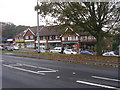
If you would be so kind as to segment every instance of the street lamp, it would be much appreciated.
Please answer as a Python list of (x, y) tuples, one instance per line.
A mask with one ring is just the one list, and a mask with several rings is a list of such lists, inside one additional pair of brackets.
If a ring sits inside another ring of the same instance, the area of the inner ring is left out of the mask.
[[(40, 43), (39, 30), (39, 13), (37, 8), (37, 34), (38, 47), (38, 53), (40, 53)], [(37, 6), (38, 8), (38, 0), (37, 1)]]
[[(40, 38), (39, 33), (44, 27), (43, 25), (39, 30), (39, 13), (37, 8), (37, 34), (38, 47), (38, 53), (40, 53)], [(40, 6), (38, 4), (38, 0), (37, 1), (37, 7)]]

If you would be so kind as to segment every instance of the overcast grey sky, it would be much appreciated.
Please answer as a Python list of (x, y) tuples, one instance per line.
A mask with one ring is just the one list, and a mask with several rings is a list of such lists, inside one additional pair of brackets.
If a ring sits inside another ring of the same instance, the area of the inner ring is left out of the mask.
[[(16, 25), (22, 25), (33, 26), (37, 26), (37, 14), (35, 10), (34, 9), (35, 5), (37, 4), (37, 0), (0, 0), (0, 22), (11, 22), (15, 24)], [(45, 25), (45, 23), (40, 23), (40, 25)], [(51, 0), (46, 0), (49, 1)], [(65, 1), (67, 0), (62, 0)], [(39, 0), (41, 1), (43, 0)]]
[(34, 8), (36, 4), (37, 0), (0, 0), (0, 22), (11, 22), (15, 24), (16, 25), (21, 25), (36, 26), (37, 24), (37, 19), (36, 15), (37, 15), (35, 10), (34, 12)]

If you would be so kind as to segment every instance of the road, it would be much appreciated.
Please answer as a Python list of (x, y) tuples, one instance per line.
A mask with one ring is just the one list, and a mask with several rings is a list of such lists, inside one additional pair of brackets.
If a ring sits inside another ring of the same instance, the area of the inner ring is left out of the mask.
[(118, 69), (116, 68), (110, 68), (98, 66), (93, 66), (80, 64), (68, 63), (55, 61), (49, 60), (37, 59), (33, 58), (21, 57), (6, 55), (2, 55), (2, 87), (5, 88), (107, 88), (118, 89), (120, 84), (120, 81), (118, 77)]

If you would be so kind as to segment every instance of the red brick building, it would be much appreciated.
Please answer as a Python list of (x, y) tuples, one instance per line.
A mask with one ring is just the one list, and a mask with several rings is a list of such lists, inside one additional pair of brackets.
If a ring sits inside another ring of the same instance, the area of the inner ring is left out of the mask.
[[(39, 31), (40, 41), (40, 47), (45, 48), (52, 48), (60, 46), (63, 46), (67, 48), (74, 48), (78, 50), (79, 49), (93, 49), (96, 43), (96, 39), (88, 33), (86, 32), (75, 32), (72, 28), (68, 27), (63, 29), (64, 28), (54, 28), (57, 26), (51, 26), (43, 27), (43, 29), (41, 25), (39, 28), (40, 32)], [(38, 44), (37, 37), (37, 27), (31, 27), (24, 31), (23, 35), (22, 33), (22, 37), (24, 42), (24, 47), (29, 48), (35, 48), (39, 45), (36, 44)], [(20, 35), (16, 36), (16, 43), (17, 41), (18, 40), (20, 40), (17, 38), (21, 38), (18, 36)]]

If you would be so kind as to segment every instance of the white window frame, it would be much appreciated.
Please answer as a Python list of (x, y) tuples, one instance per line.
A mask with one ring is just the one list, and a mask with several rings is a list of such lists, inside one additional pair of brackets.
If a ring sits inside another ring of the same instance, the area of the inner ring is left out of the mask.
[(29, 36), (25, 36), (25, 39), (29, 39)]
[(55, 36), (56, 39), (60, 39), (60, 36), (58, 35)]
[(30, 36), (30, 39), (33, 39), (34, 37), (35, 36)]

